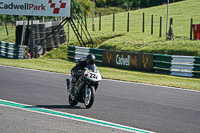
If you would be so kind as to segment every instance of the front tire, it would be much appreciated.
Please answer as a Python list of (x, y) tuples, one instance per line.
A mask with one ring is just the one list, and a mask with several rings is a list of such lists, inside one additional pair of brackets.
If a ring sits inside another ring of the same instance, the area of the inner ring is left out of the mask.
[(79, 103), (74, 99), (74, 97), (69, 94), (69, 103), (71, 106), (75, 106)]
[(95, 91), (94, 86), (93, 88), (92, 86), (88, 88), (87, 91), (87, 95), (85, 97), (84, 103), (86, 108), (89, 108), (93, 105), (95, 97)]

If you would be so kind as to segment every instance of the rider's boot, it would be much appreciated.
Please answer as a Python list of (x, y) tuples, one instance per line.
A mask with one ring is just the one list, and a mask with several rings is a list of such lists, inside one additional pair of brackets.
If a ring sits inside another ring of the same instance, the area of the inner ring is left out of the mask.
[(74, 84), (70, 84), (68, 90), (69, 93), (72, 94), (73, 94), (75, 86)]
[(74, 78), (72, 78), (70, 85), (69, 83), (68, 92), (71, 94), (75, 93), (74, 92), (75, 85), (76, 79)]

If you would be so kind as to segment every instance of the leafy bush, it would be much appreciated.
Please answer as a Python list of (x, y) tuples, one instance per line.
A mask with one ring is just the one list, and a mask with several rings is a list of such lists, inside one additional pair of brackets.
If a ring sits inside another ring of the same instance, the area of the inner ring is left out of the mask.
[(100, 14), (105, 15), (113, 14), (113, 12), (117, 13), (121, 12), (125, 12), (125, 10), (121, 8), (115, 7), (110, 7), (106, 8), (95, 8), (96, 15), (97, 14), (102, 13)]

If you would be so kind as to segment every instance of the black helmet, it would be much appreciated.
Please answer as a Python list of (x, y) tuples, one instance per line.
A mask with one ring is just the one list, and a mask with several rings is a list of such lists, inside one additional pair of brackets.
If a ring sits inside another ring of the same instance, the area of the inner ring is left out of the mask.
[(96, 57), (92, 54), (88, 54), (86, 58), (86, 63), (87, 65), (91, 65), (95, 64), (95, 61)]

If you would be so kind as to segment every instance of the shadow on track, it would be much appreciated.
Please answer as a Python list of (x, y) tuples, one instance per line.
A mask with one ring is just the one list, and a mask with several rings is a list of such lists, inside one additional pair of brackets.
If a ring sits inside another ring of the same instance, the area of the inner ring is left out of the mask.
[(54, 109), (84, 109), (79, 106), (62, 105), (37, 105), (35, 106), (41, 108)]
[(53, 109), (86, 109), (84, 108), (79, 107), (81, 106), (77, 106), (63, 105), (37, 105), (35, 106), (28, 106), (25, 108), (40, 108)]

